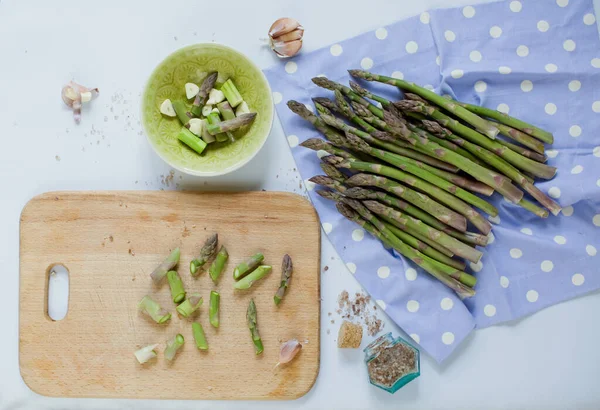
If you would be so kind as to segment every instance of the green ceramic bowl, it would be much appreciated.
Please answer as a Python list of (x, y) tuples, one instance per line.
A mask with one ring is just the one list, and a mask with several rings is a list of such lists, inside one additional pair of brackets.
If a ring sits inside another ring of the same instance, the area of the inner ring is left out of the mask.
[[(142, 123), (148, 140), (155, 151), (161, 158), (175, 169), (188, 174), (200, 176), (213, 176), (222, 175), (233, 171), (248, 163), (258, 152), (266, 141), (271, 129), (274, 109), (270, 87), (262, 71), (244, 55), (228, 47), (212, 43), (206, 43), (185, 47), (166, 57), (151, 74), (142, 97)], [(209, 147), (202, 156), (196, 153), (180, 142), (177, 138), (181, 125), (177, 118), (164, 117), (159, 110), (160, 104), (166, 99), (187, 101), (184, 88), (185, 83), (192, 82), (200, 85), (206, 74), (217, 71), (226, 78), (232, 78), (240, 93), (251, 109), (258, 114), (254, 122), (241, 138), (232, 143)]]

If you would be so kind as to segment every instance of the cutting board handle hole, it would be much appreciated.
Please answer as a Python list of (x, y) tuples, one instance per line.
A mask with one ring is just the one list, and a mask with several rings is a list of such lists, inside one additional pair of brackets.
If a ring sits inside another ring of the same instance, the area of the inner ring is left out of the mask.
[(60, 321), (66, 317), (68, 311), (69, 299), (69, 270), (62, 264), (59, 263), (50, 265), (47, 270), (46, 302), (46, 315), (53, 321)]

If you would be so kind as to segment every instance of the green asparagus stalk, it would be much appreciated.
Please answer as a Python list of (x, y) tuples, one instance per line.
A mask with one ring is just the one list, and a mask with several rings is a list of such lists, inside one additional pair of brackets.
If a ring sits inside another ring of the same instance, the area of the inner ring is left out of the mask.
[(208, 350), (208, 343), (203, 329), (201, 324), (197, 322), (193, 322), (192, 325), (192, 330), (193, 336), (195, 340), (197, 348), (200, 350)]
[(299, 144), (306, 148), (308, 148), (314, 151), (325, 151), (330, 154), (336, 155), (344, 158), (351, 159), (356, 159), (352, 154), (325, 141), (319, 138), (310, 138)]
[[(423, 124), (432, 131), (437, 134), (441, 135), (462, 146), (494, 167), (502, 172), (518, 184), (548, 210), (557, 216), (560, 211), (561, 207), (541, 191), (529, 180), (514, 167), (500, 157), (489, 151), (481, 147), (464, 140), (456, 136), (448, 129), (443, 127), (436, 122), (428, 121), (424, 121)], [(548, 213), (544, 210), (530, 203), (523, 198), (515, 203), (543, 218), (547, 217)]]
[(427, 212), (440, 221), (462, 232), (466, 232), (466, 219), (461, 215), (440, 204), (426, 195), (415, 191), (396, 182), (383, 177), (361, 173), (352, 176), (347, 181), (348, 185), (357, 186), (374, 186), (385, 190), (405, 200)]
[(522, 132), (521, 131), (503, 124), (490, 121), (487, 122), (499, 129), (500, 133), (505, 136), (540, 154), (544, 154), (545, 151), (543, 143), (527, 134)]
[(171, 253), (150, 275), (151, 278), (155, 284), (159, 284), (166, 275), (168, 271), (175, 267), (178, 263), (180, 258), (180, 247), (176, 247)]
[(358, 224), (365, 230), (384, 242), (388, 242), (392, 244), (395, 250), (415, 263), (448, 287), (452, 289), (461, 297), (470, 297), (476, 294), (474, 290), (451, 277), (422, 253), (407, 245), (399, 239), (380, 221), (358, 202), (341, 202), (336, 205), (340, 213), (348, 219)]
[(186, 104), (182, 101), (173, 101), (172, 104), (177, 116), (177, 117), (184, 127), (193, 116), (192, 115), (187, 109), (187, 108)]
[(171, 295), (174, 303), (178, 304), (184, 300), (186, 293), (184, 289), (183, 283), (179, 275), (176, 271), (171, 270), (167, 274), (167, 278), (171, 291)]
[(254, 270), (261, 264), (264, 259), (264, 255), (261, 253), (257, 253), (250, 257), (248, 261), (240, 263), (234, 268), (233, 277), (235, 281), (239, 280), (250, 273)]
[(170, 320), (171, 314), (164, 309), (155, 301), (148, 295), (145, 295), (142, 299), (138, 304), (138, 308), (140, 311), (148, 316), (158, 324), (162, 324)]
[(321, 168), (327, 176), (334, 180), (342, 183), (345, 181), (346, 177), (341, 171), (334, 167), (324, 162), (321, 162), (320, 165)]
[(364, 206), (377, 215), (388, 217), (397, 228), (406, 227), (420, 233), (420, 234), (430, 238), (439, 243), (455, 254), (476, 264), (482, 258), (482, 253), (474, 248), (464, 244), (456, 239), (423, 223), (419, 220), (413, 218), (380, 203), (376, 201), (369, 200), (363, 202)]
[(371, 190), (359, 187), (356, 187), (345, 190), (344, 195), (350, 198), (362, 200), (370, 199), (377, 200), (389, 206), (394, 207), (436, 229), (444, 232), (455, 238), (460, 240), (465, 243), (485, 247), (488, 243), (488, 238), (486, 236), (471, 232), (460, 232), (450, 227), (439, 221), (429, 214), (414, 206), (407, 202), (401, 200), (384, 192)]
[(341, 92), (351, 100), (364, 106), (370, 110), (373, 114), (382, 119), (384, 119), (383, 114), (383, 110), (375, 106), (368, 101), (357, 94), (350, 88), (338, 83), (332, 81), (324, 77), (316, 77), (312, 79), (313, 83), (320, 87), (334, 91), (337, 90)]
[(250, 113), (246, 114), (242, 114), (238, 116), (233, 119), (224, 121), (217, 123), (212, 123), (208, 124), (207, 128), (208, 132), (212, 135), (217, 135), (223, 133), (235, 131), (239, 129), (252, 123), (257, 115), (256, 113)]
[(254, 270), (234, 283), (234, 288), (240, 290), (244, 290), (248, 289), (257, 281), (261, 279), (271, 272), (272, 267), (268, 265), (260, 265)]
[(256, 356), (262, 353), (264, 349), (263, 345), (262, 340), (259, 333), (257, 323), (257, 312), (255, 304), (253, 299), (251, 299), (248, 307), (246, 316), (247, 318), (247, 323), (250, 330), (251, 336), (255, 348)]
[(140, 364), (143, 364), (154, 358), (158, 357), (157, 356), (156, 348), (158, 347), (158, 344), (154, 344), (143, 347), (133, 353)]
[(182, 127), (178, 135), (178, 139), (187, 146), (199, 154), (202, 154), (207, 145), (202, 139), (198, 137), (185, 127)]
[(204, 266), (212, 256), (216, 250), (218, 242), (218, 235), (219, 234), (215, 233), (208, 238), (205, 242), (203, 246), (200, 251), (200, 255), (194, 259), (190, 263), (190, 273), (194, 276), (198, 276), (200, 267)]
[(335, 145), (339, 145), (338, 142), (341, 135), (334, 129), (328, 126), (321, 118), (317, 116), (307, 109), (305, 105), (293, 100), (287, 102), (288, 108), (294, 113), (310, 123), (328, 139), (331, 143)]
[(530, 150), (523, 147), (498, 138), (496, 141), (500, 144), (525, 157), (533, 160), (537, 162), (544, 163), (547, 161), (547, 157), (544, 155)]
[(164, 351), (164, 355), (166, 360), (171, 361), (173, 360), (178, 350), (183, 346), (184, 342), (184, 338), (181, 334), (177, 334), (171, 339), (167, 341), (165, 350)]
[(283, 258), (282, 263), (281, 274), (280, 285), (274, 296), (274, 301), (276, 305), (279, 305), (285, 294), (287, 288), (289, 287), (293, 270), (293, 265), (291, 257), (287, 253)]
[(392, 102), (380, 96), (374, 94), (370, 92), (366, 89), (361, 86), (357, 83), (353, 81), (349, 81), (350, 86), (353, 91), (357, 94), (364, 98), (367, 98), (381, 103), (384, 108), (388, 108), (393, 106)]
[(189, 294), (187, 299), (182, 302), (176, 309), (181, 316), (186, 318), (191, 316), (203, 303), (203, 299), (199, 293), (194, 293), (190, 295)]
[[(423, 250), (426, 248), (419, 244), (413, 244), (414, 240), (420, 242), (427, 247), (440, 253), (449, 259), (453, 261), (455, 260), (451, 258), (455, 255), (453, 252), (429, 238), (421, 234), (416, 231), (406, 227), (405, 226), (401, 228), (396, 226), (391, 219), (384, 216), (379, 216), (388, 226), (394, 233), (397, 236), (402, 240), (414, 248), (419, 250), (426, 254), (429, 254)], [(399, 230), (410, 237), (405, 239), (402, 235), (397, 234), (394, 230)], [(453, 265), (448, 262), (449, 267)], [(463, 262), (455, 261), (459, 264)], [(393, 230), (389, 227), (395, 228)]]
[(243, 99), (241, 95), (232, 80), (228, 79), (221, 87), (221, 89), (230, 105), (235, 108), (241, 103), (242, 103)]
[(219, 250), (216, 256), (209, 269), (209, 274), (214, 283), (216, 284), (220, 275), (221, 274), (228, 259), (228, 253), (226, 248), (222, 245)]
[[(408, 183), (407, 176), (403, 171), (410, 173), (450, 193), (468, 203), (477, 207), (492, 216), (496, 216), (498, 212), (496, 208), (484, 200), (466, 191), (447, 180), (436, 175), (434, 171), (430, 171), (428, 167), (414, 160), (395, 155), (379, 149), (371, 147), (361, 139), (349, 133), (346, 136), (352, 147), (358, 151), (367, 153), (397, 167), (398, 171), (386, 166), (377, 164), (372, 164), (368, 168), (365, 162), (353, 161), (361, 164), (350, 165), (352, 169), (376, 173), (387, 172), (384, 176), (388, 176), (396, 179), (404, 177), (404, 182)], [(467, 218), (474, 216), (469, 212), (469, 215), (463, 214)], [(472, 220), (474, 224), (479, 223), (475, 220)], [(344, 160), (344, 165), (349, 161)], [(338, 165), (328, 162), (332, 165), (336, 166)], [(460, 212), (460, 210), (452, 208)], [(425, 188), (418, 188), (421, 190)]]
[(220, 294), (215, 291), (211, 291), (210, 295), (209, 314), (209, 318), (210, 322), (213, 327), (218, 328), (219, 326), (219, 318), (220, 298)]
[(327, 176), (320, 175), (309, 178), (309, 181), (314, 183), (334, 190), (338, 192), (343, 193), (348, 189), (344, 184)]
[(217, 104), (217, 107), (220, 113), (222, 118), (225, 120), (231, 120), (235, 118), (236, 118), (235, 112), (227, 100)]
[[(221, 122), (219, 114), (215, 112), (212, 112), (206, 117), (207, 121), (206, 130), (209, 135), (213, 136), (209, 128), (211, 125), (218, 126)], [(213, 137), (219, 142), (225, 142), (229, 140), (234, 141), (233, 133), (218, 133)]]
[[(487, 117), (496, 120), (497, 122), (521, 131), (542, 141), (551, 144), (554, 142), (553, 134), (537, 127), (533, 125), (510, 116), (507, 114), (488, 108), (480, 106), (462, 103), (460, 103), (461, 106), (474, 113), (483, 117)], [(493, 123), (495, 127), (498, 124)]]
[(411, 111), (425, 114), (435, 120), (443, 126), (449, 129), (473, 143), (491, 151), (516, 167), (531, 173), (539, 178), (550, 179), (556, 174), (556, 168), (545, 165), (524, 157), (494, 141), (490, 140), (476, 131), (464, 125), (443, 113), (434, 107), (423, 103), (419, 101), (409, 100), (404, 100), (394, 103), (398, 108), (405, 111)]
[(491, 139), (495, 139), (500, 130), (491, 125), (484, 119), (457, 104), (442, 97), (429, 90), (407, 81), (374, 74), (361, 70), (349, 70), (350, 76), (361, 78), (370, 81), (376, 81), (392, 85), (400, 88), (406, 92), (407, 91), (416, 94), (425, 99), (432, 102), (448, 111), (474, 127), (485, 135)]
[(193, 102), (191, 111), (196, 117), (200, 117), (203, 108), (208, 98), (210, 92), (214, 87), (216, 81), (218, 77), (218, 72), (213, 72), (208, 75), (204, 80), (200, 87), (199, 91), (196, 96)]

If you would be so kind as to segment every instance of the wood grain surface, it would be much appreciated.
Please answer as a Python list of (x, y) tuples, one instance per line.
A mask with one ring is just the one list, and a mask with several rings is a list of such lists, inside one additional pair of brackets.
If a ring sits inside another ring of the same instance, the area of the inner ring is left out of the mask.
[[(106, 192), (52, 192), (34, 198), (22, 209), (20, 230), (20, 368), (23, 379), (32, 390), (45, 396), (165, 399), (295, 399), (309, 391), (318, 375), (320, 344), (320, 230), (317, 215), (308, 201), (296, 195), (276, 192), (204, 193), (128, 191)], [(203, 293), (204, 303), (195, 319), (203, 324), (210, 349), (203, 353), (196, 348), (191, 331), (191, 321), (177, 316), (166, 279), (159, 288), (153, 284), (148, 274), (177, 246), (181, 247), (179, 270), (187, 291)], [(189, 262), (198, 252), (205, 238), (218, 231), (220, 243), (227, 247), (230, 258), (218, 285), (214, 285), (206, 272), (193, 279), (189, 272)], [(69, 310), (64, 320), (54, 321), (48, 316), (46, 299), (49, 272), (55, 263), (62, 263), (69, 271)], [(234, 291), (232, 273), (235, 265), (257, 251), (265, 253), (265, 263), (273, 265), (273, 272), (247, 291)], [(137, 302), (148, 293), (174, 315), (168, 324), (157, 325), (137, 311)], [(265, 348), (263, 355), (255, 355), (245, 317), (249, 299), (254, 297), (257, 307), (259, 328)], [(282, 256), (290, 253), (294, 264), (292, 283), (282, 303), (276, 307), (272, 298), (279, 284)], [(274, 370), (281, 342), (295, 337), (305, 345), (293, 363)], [(221, 292), (221, 327), (215, 330), (208, 322), (208, 302), (211, 289)], [(178, 332), (185, 336), (185, 343), (172, 364), (165, 360), (162, 352), (166, 341)], [(152, 343), (160, 343), (158, 358), (140, 366), (132, 353), (139, 348)]]

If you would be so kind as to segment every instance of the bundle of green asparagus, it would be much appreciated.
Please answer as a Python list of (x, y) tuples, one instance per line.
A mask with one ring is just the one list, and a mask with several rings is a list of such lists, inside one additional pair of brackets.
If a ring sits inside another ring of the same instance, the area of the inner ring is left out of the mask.
[[(322, 197), (333, 200), (341, 214), (381, 240), (385, 246), (392, 248), (418, 265), (463, 297), (473, 296), (476, 279), (464, 271), (467, 265), (461, 258), (473, 263), (478, 263), (483, 254), (475, 246), (486, 246), (492, 226), (487, 220), (498, 215), (496, 207), (485, 199), (496, 191), (507, 200), (543, 218), (560, 213), (561, 207), (534, 185), (534, 178), (552, 179), (557, 169), (545, 164), (544, 143), (554, 142), (551, 133), (497, 111), (454, 101), (412, 83), (359, 70), (349, 70), (353, 77), (387, 84), (400, 88), (404, 93), (404, 100), (392, 101), (374, 94), (351, 80), (349, 87), (318, 76), (312, 80), (317, 86), (334, 91), (334, 99), (314, 98), (317, 116), (299, 102), (288, 100), (288, 107), (295, 113), (311, 123), (326, 139), (312, 138), (300, 144), (309, 149), (326, 151), (329, 155), (322, 157), (321, 167), (326, 175), (315, 176), (309, 180), (327, 189), (316, 191)], [(525, 199), (525, 193), (529, 194), (538, 204)], [(469, 224), (479, 232), (468, 231)]]

